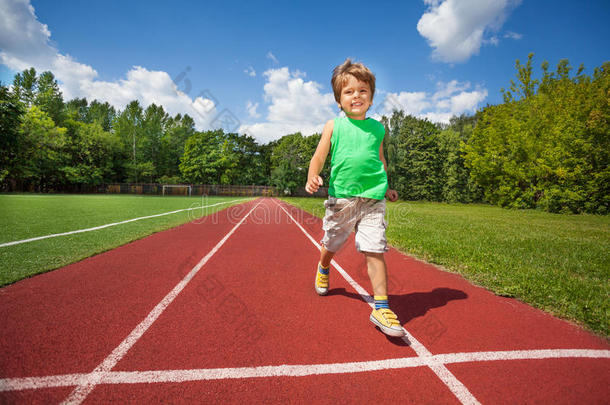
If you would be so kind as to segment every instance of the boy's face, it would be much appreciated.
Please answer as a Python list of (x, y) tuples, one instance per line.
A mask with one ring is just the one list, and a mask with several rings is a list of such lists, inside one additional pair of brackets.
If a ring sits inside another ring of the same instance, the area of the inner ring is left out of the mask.
[(372, 104), (372, 96), (369, 84), (357, 79), (353, 75), (348, 75), (348, 79), (347, 81), (341, 90), (341, 94), (339, 107), (342, 108), (345, 113), (349, 118), (356, 119), (364, 119), (367, 111)]

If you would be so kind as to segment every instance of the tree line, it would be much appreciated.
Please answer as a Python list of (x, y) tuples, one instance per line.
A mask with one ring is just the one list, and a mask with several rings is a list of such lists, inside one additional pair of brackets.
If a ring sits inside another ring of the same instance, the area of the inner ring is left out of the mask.
[[(610, 62), (595, 69), (592, 77), (584, 75), (582, 65), (573, 77), (567, 60), (560, 61), (555, 71), (550, 73), (547, 62), (542, 63), (543, 77), (534, 80), (531, 53), (525, 65), (516, 62), (516, 82), (511, 80), (509, 90), (503, 90), (503, 104), (485, 106), (475, 114), (453, 117), (448, 124), (438, 124), (397, 111), (381, 120), (387, 129), (384, 144), (390, 185), (398, 191), (402, 199), (453, 202), (486, 202), (512, 208), (538, 208), (553, 212), (587, 212), (605, 214), (610, 210)], [(42, 191), (64, 190), (74, 186), (121, 182), (140, 182), (274, 185), (288, 193), (294, 193), (305, 185), (309, 162), (321, 135), (304, 136), (297, 132), (263, 145), (250, 136), (216, 130), (196, 131), (193, 119), (187, 115), (169, 115), (162, 106), (152, 104), (145, 108), (137, 101), (132, 101), (121, 111), (105, 102), (77, 98), (65, 102), (52, 72), (38, 73), (32, 68), (16, 74), (12, 86), (0, 85), (0, 182), (3, 188)], [(328, 158), (321, 175), (325, 179), (330, 178)]]

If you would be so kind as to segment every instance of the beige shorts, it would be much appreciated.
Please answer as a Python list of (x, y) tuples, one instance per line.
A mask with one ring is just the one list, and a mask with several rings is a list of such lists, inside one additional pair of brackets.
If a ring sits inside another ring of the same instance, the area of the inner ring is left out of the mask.
[(358, 252), (384, 253), (388, 250), (385, 230), (387, 226), (385, 218), (385, 200), (378, 200), (366, 198), (338, 198), (330, 197), (325, 202), (326, 213), (323, 222), (324, 236), (321, 242), (329, 252), (337, 252), (343, 245), (352, 231), (356, 230), (355, 243)]

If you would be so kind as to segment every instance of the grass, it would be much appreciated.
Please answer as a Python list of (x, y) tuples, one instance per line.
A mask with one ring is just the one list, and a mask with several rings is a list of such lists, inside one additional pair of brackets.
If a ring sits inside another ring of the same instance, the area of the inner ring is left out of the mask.
[[(509, 210), (491, 206), (413, 202), (388, 203), (387, 217), (389, 224), (387, 234), (389, 242), (399, 250), (462, 275), (475, 284), (482, 286), (499, 295), (517, 298), (529, 304), (565, 319), (573, 321), (605, 337), (610, 338), (609, 313), (610, 281), (610, 217), (589, 215), (562, 215), (530, 210)], [(287, 202), (298, 206), (319, 217), (324, 216), (322, 199), (304, 198), (285, 198)]]
[[(245, 201), (244, 197), (173, 197), (118, 195), (51, 195), (29, 194), (0, 194), (0, 228), (4, 230), (0, 236), (0, 244), (8, 242), (98, 226), (106, 224), (198, 206), (204, 206), (238, 199)], [(160, 231), (174, 227), (204, 215), (208, 215), (225, 208), (233, 204), (223, 204), (212, 207), (182, 212), (154, 218), (145, 219), (89, 232), (46, 239), (10, 246), (0, 247), (0, 287), (30, 276), (52, 270)]]

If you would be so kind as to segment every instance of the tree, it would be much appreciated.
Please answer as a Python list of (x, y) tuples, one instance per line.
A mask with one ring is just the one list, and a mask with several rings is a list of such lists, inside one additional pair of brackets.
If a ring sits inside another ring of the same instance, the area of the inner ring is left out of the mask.
[(113, 126), (115, 132), (121, 141), (123, 150), (126, 160), (124, 165), (127, 176), (127, 181), (132, 182), (138, 182), (144, 174), (143, 172), (149, 168), (142, 166), (143, 160), (141, 152), (141, 148), (143, 141), (143, 129), (142, 125), (143, 117), (143, 111), (138, 101), (134, 100), (127, 105), (125, 109), (117, 117)]
[(28, 108), (34, 105), (38, 106), (43, 111), (54, 121), (56, 125), (61, 125), (63, 118), (64, 104), (62, 94), (53, 74), (49, 71), (44, 72), (38, 77), (34, 68), (31, 68), (15, 75), (13, 83), (13, 92), (16, 98)]
[(17, 98), (9, 91), (8, 87), (0, 85), (0, 183), (3, 183), (13, 169), (21, 142), (19, 129), (21, 121), (21, 116), (24, 110), (23, 104), (19, 102)]
[(511, 84), (511, 92), (505, 92), (505, 103), (484, 109), (470, 140), (464, 148), (466, 164), (471, 170), (471, 177), (484, 189), (486, 200), (502, 206), (518, 208), (540, 208), (553, 212), (592, 212), (605, 213), (610, 210), (609, 186), (610, 134), (608, 97), (610, 89), (609, 63), (596, 70), (593, 79), (583, 74), (582, 65), (575, 77), (568, 76), (571, 68), (567, 60), (560, 61), (554, 74), (548, 71), (548, 63), (543, 63), (543, 76), (541, 80), (532, 80), (531, 75), (531, 54), (526, 67), (522, 66), (517, 62), (519, 85)]
[(68, 101), (65, 105), (65, 112), (66, 118), (82, 122), (88, 122), (88, 102), (86, 98), (76, 98)]
[(157, 170), (160, 177), (170, 183), (174, 183), (179, 182), (180, 171), (179, 166), (181, 157), (183, 156), (187, 139), (195, 133), (194, 122), (190, 116), (177, 114), (174, 118), (169, 118), (166, 123), (165, 130), (160, 143), (160, 153)]
[(18, 178), (31, 184), (39, 191), (48, 191), (62, 183), (62, 173), (60, 169), (64, 164), (66, 156), (63, 150), (66, 140), (65, 136), (66, 128), (57, 128), (49, 115), (36, 106), (31, 106), (24, 115), (20, 127), (21, 136), (23, 143), (20, 149), (14, 174)]
[(14, 78), (13, 85), (13, 91), (15, 96), (17, 100), (24, 104), (26, 108), (30, 107), (34, 104), (36, 89), (37, 79), (36, 72), (34, 68), (29, 69), (25, 70), (21, 73), (17, 73)]
[[(295, 133), (281, 138), (273, 147), (270, 158), (271, 174), (271, 183), (282, 190), (286, 193), (291, 194), (295, 192), (297, 188), (302, 188), (306, 184), (309, 162), (320, 139), (320, 134), (313, 135), (309, 137), (304, 137), (299, 133)], [(323, 171), (322, 176), (328, 180), (327, 173)]]
[(90, 123), (96, 123), (100, 125), (104, 131), (110, 131), (116, 116), (116, 109), (107, 102), (101, 102), (97, 100), (93, 100), (90, 104), (88, 108), (85, 122)]
[(263, 160), (264, 159), (262, 149), (257, 143), (254, 138), (248, 135), (240, 135), (233, 133), (227, 134), (236, 162), (236, 166), (233, 172), (230, 180), (230, 184), (242, 185), (263, 184), (267, 182), (266, 173), (266, 166)]
[(442, 183), (441, 179), (442, 163), (438, 147), (438, 134), (440, 130), (438, 126), (426, 120), (422, 120), (410, 115), (404, 116), (401, 112), (394, 115), (390, 121), (390, 125), (395, 127), (390, 129), (389, 161), (392, 169), (389, 175), (392, 186), (398, 191), (402, 198), (414, 200), (440, 201), (442, 197)]
[(183, 178), (189, 183), (216, 184), (220, 182), (222, 171), (223, 173), (219, 146), (224, 135), (222, 130), (214, 130), (216, 131), (197, 132), (187, 140), (184, 153), (179, 167)]
[[(162, 106), (158, 106), (153, 103), (147, 107), (143, 114), (142, 123), (142, 139), (140, 153), (141, 159), (138, 161), (147, 163), (146, 170), (149, 183), (155, 181), (157, 176), (157, 168), (160, 164), (161, 154), (161, 144), (166, 124), (169, 118)], [(141, 173), (142, 177), (145, 174)]]
[(62, 94), (57, 83), (54, 76), (50, 71), (45, 71), (37, 78), (37, 91), (35, 95), (34, 104), (38, 106), (49, 115), (50, 118), (60, 127), (63, 123), (64, 103)]
[(74, 184), (90, 184), (94, 185), (121, 180), (116, 174), (121, 172), (118, 166), (122, 160), (118, 157), (121, 151), (121, 142), (117, 135), (103, 130), (99, 122), (89, 123), (66, 119), (67, 139), (66, 150), (70, 157), (66, 165), (61, 168), (67, 182)]

